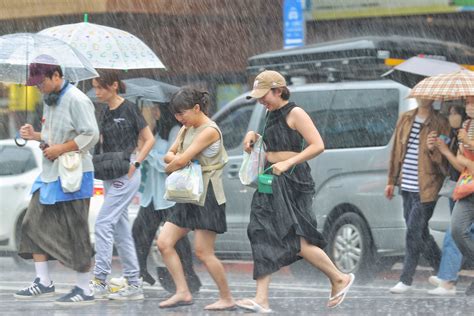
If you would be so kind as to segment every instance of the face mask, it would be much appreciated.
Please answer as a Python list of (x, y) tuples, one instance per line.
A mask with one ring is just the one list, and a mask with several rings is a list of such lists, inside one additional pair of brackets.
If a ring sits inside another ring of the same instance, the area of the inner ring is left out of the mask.
[(462, 122), (462, 118), (461, 115), (457, 114), (450, 114), (448, 118), (451, 128), (457, 129), (461, 127)]
[(470, 118), (474, 118), (474, 106), (466, 106), (466, 113)]

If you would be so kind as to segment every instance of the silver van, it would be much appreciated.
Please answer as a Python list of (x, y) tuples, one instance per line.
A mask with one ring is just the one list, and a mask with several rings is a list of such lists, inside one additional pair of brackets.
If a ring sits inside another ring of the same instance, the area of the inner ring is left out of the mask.
[[(290, 87), (291, 95), (290, 99), (306, 110), (315, 123), (325, 143), (325, 152), (309, 162), (316, 185), (313, 207), (320, 231), (325, 235), (329, 244), (326, 250), (343, 272), (356, 272), (362, 278), (370, 279), (380, 259), (401, 257), (404, 252), (405, 226), (400, 195), (388, 202), (383, 193), (387, 180), (389, 157), (393, 141), (392, 136), (400, 113), (417, 107), (415, 100), (406, 98), (409, 92), (409, 88), (388, 80), (305, 84)], [(253, 100), (246, 100), (245, 94), (232, 101), (212, 117), (220, 127), (229, 158), (223, 174), (227, 203), (226, 207), (228, 227), (228, 233), (219, 236), (216, 242), (216, 252), (219, 257), (227, 259), (251, 259), (251, 250), (246, 231), (249, 218), (251, 201), (254, 190), (241, 184), (238, 175), (242, 159), (242, 140), (248, 130), (262, 131), (265, 109)]]

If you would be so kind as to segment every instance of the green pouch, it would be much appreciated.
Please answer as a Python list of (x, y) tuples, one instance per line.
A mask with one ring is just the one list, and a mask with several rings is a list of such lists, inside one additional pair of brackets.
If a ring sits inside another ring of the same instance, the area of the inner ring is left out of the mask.
[(272, 188), (273, 174), (266, 174), (265, 172), (271, 169), (273, 167), (269, 167), (263, 171), (263, 173), (258, 175), (258, 187), (257, 189), (259, 193), (270, 194), (272, 194)]

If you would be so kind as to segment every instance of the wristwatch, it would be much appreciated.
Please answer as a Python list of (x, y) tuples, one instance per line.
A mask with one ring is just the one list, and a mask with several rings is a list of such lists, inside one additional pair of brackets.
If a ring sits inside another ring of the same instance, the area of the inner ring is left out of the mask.
[(137, 161), (133, 161), (135, 162), (131, 162), (131, 165), (136, 166), (134, 167), (138, 169), (140, 167), (141, 163)]

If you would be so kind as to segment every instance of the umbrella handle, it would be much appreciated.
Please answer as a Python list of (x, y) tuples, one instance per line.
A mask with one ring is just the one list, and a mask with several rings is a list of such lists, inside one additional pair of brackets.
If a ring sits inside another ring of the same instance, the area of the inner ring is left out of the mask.
[(19, 147), (24, 147), (27, 143), (28, 141), (27, 140), (20, 137), (19, 132), (17, 132), (14, 139), (15, 144)]

